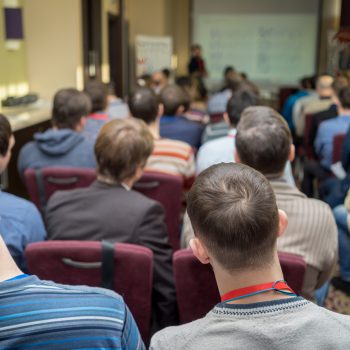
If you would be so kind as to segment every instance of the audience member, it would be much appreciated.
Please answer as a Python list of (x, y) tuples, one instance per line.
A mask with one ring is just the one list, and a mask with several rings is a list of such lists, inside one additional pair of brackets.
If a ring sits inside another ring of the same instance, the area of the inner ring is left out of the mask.
[(316, 95), (312, 95), (299, 99), (295, 105), (295, 108), (299, 102), (301, 105), (300, 113), (293, 116), (293, 120), (295, 127), (296, 135), (302, 138), (304, 134), (305, 120), (307, 114), (315, 113), (326, 110), (334, 103), (334, 91), (332, 87), (333, 81), (334, 81), (332, 77), (328, 75), (321, 75), (318, 79), (316, 85)]
[(106, 112), (107, 104), (107, 95), (108, 91), (106, 86), (102, 82), (92, 81), (86, 84), (84, 92), (90, 97), (92, 107), (89, 115), (88, 115), (86, 124), (83, 132), (86, 137), (91, 138), (94, 142), (98, 133), (103, 124), (109, 120), (109, 117)]
[(174, 85), (168, 85), (161, 91), (160, 100), (164, 107), (164, 114), (160, 121), (160, 136), (163, 137), (183, 141), (198, 149), (201, 143), (201, 137), (203, 130), (203, 126), (197, 123), (190, 121), (183, 116), (186, 106), (189, 102), (181, 87)]
[(145, 170), (154, 171), (158, 171), (168, 173), (172, 175), (179, 175), (184, 178), (185, 181), (193, 180), (195, 172), (194, 156), (193, 151), (190, 145), (184, 142), (160, 137), (159, 130), (160, 119), (163, 113), (163, 106), (159, 104), (158, 98), (152, 90), (147, 88), (138, 88), (129, 97), (128, 101), (131, 114), (136, 118), (143, 120), (148, 125), (149, 129), (153, 136), (154, 140), (154, 147), (151, 156), (148, 158)]
[(49, 239), (60, 240), (106, 240), (110, 242), (124, 242), (142, 245), (151, 249), (154, 254), (154, 282), (153, 305), (159, 318), (160, 327), (175, 324), (177, 320), (176, 298), (172, 272), (172, 250), (168, 242), (168, 237), (164, 220), (164, 211), (160, 204), (131, 189), (133, 185), (142, 175), (144, 166), (153, 149), (153, 138), (144, 122), (131, 118), (123, 120), (114, 120), (107, 123), (102, 127), (95, 144), (95, 152), (97, 163), (97, 180), (90, 187), (67, 191), (56, 192), (49, 200), (46, 213), (46, 220)]
[(331, 175), (331, 166), (333, 162), (332, 158), (333, 152), (333, 140), (335, 135), (346, 132), (350, 125), (350, 87), (342, 89), (338, 94), (338, 97), (336, 101), (338, 110), (338, 116), (335, 118), (327, 120), (321, 123), (319, 127), (315, 141), (315, 151), (320, 161), (310, 160), (306, 161), (304, 165), (304, 175), (302, 183), (302, 191), (308, 196), (313, 196), (313, 180), (315, 179), (324, 180)]
[(52, 166), (59, 167), (71, 167), (94, 168), (96, 165), (93, 149), (93, 142), (85, 138), (82, 133), (86, 122), (86, 117), (89, 113), (91, 109), (91, 103), (87, 95), (75, 89), (64, 89), (57, 92), (54, 97), (52, 115), (52, 128), (44, 132), (34, 134), (34, 141), (28, 143), (21, 149), (18, 160), (18, 171), (23, 178), (26, 168), (40, 168)]
[(154, 91), (156, 94), (160, 94), (161, 90), (169, 84), (169, 76), (163, 71), (165, 70), (160, 70), (153, 73), (151, 79), (151, 87)]
[(332, 279), (332, 283), (335, 288), (340, 290), (350, 296), (350, 233), (350, 191), (348, 191), (344, 204), (336, 207), (333, 211), (338, 229), (339, 249), (339, 268), (340, 276), (336, 277)]
[(235, 143), (236, 127), (239, 121), (240, 116), (242, 112), (246, 107), (255, 105), (258, 103), (257, 98), (254, 94), (249, 91), (241, 89), (232, 93), (231, 97), (227, 103), (226, 111), (224, 114), (225, 123), (228, 128), (228, 131), (225, 136), (220, 137), (207, 142), (201, 146), (197, 154), (196, 169), (197, 174), (201, 173), (204, 170), (212, 165), (223, 162), (227, 163), (234, 162), (234, 155)]
[[(40, 214), (34, 204), (26, 200), (8, 193), (0, 191), (0, 232), (12, 256), (19, 268), (25, 271), (27, 271), (24, 253), (27, 245), (34, 242), (46, 240), (46, 231)], [(15, 143), (10, 124), (6, 117), (0, 114), (0, 175), (6, 170), (11, 157), (11, 152)]]
[(300, 80), (299, 85), (300, 89), (295, 93), (289, 96), (282, 108), (281, 115), (285, 118), (292, 133), (294, 132), (295, 128), (293, 121), (292, 114), (293, 116), (293, 108), (296, 102), (301, 98), (307, 96), (309, 96), (311, 92), (310, 90), (311, 86), (310, 82), (310, 78), (306, 77), (305, 77)]
[(269, 107), (249, 107), (243, 113), (237, 128), (236, 143), (236, 161), (250, 166), (264, 174), (269, 180), (276, 196), (278, 207), (286, 212), (288, 216), (288, 226), (284, 235), (278, 239), (278, 250), (303, 256), (307, 264), (307, 268), (302, 291), (302, 296), (313, 301), (315, 290), (321, 287), (330, 279), (337, 257), (337, 236), (336, 227), (332, 213), (328, 205), (318, 200), (306, 198), (297, 188), (286, 183), (281, 177), (287, 160), (293, 161), (294, 155), (294, 148), (290, 131), (286, 122), (279, 114)]
[[(348, 316), (337, 314), (320, 307), (296, 295), (285, 282), (277, 254), (277, 237), (282, 238), (288, 222), (286, 214), (277, 208), (275, 195), (272, 187), (263, 175), (247, 166), (236, 164), (219, 164), (211, 167), (199, 175), (188, 196), (188, 211), (196, 236), (191, 242), (193, 253), (202, 264), (210, 264), (214, 272), (222, 302), (217, 305), (203, 318), (185, 325), (165, 329), (154, 335), (151, 341), (150, 349), (206, 349), (210, 348), (231, 349), (318, 349), (323, 348), (344, 349), (350, 346), (350, 320)], [(270, 124), (268, 127), (282, 130), (278, 127)], [(274, 170), (271, 163), (267, 171)], [(284, 149), (285, 157), (290, 149)], [(282, 172), (283, 166), (277, 170)]]
[(120, 98), (116, 95), (115, 88), (113, 83), (110, 83), (108, 87), (107, 103), (107, 107), (106, 112), (110, 120), (111, 119), (124, 119), (128, 117), (129, 117), (129, 112), (127, 104)]
[(230, 79), (234, 79), (236, 75), (236, 71), (234, 67), (232, 66), (226, 66), (223, 71), (223, 76), (222, 85), (219, 91), (219, 92), (222, 91), (226, 90), (229, 84)]
[(32, 349), (36, 348), (65, 349), (120, 349), (141, 350), (145, 349), (136, 324), (122, 297), (111, 291), (100, 288), (95, 288), (83, 286), (77, 287), (61, 285), (46, 281), (42, 281), (35, 276), (30, 276), (22, 273), (11, 257), (0, 234), (0, 291), (2, 303), (0, 334), (0, 349)]

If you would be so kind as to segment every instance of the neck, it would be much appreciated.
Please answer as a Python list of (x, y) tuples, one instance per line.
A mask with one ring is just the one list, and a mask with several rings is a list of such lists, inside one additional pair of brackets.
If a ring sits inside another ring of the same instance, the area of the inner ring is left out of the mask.
[(16, 276), (22, 274), (21, 270), (18, 268), (11, 256), (4, 242), (0, 235), (0, 282), (7, 280)]
[(159, 139), (160, 137), (160, 132), (159, 121), (158, 119), (147, 126), (149, 126), (149, 129), (154, 139)]
[(121, 182), (119, 182), (115, 180), (111, 177), (100, 174), (97, 175), (97, 180), (101, 182), (106, 184), (111, 185), (123, 184), (130, 188), (132, 188), (134, 184), (136, 181), (134, 178), (126, 179)]
[(339, 109), (338, 107), (338, 111), (339, 115), (346, 116), (350, 116), (350, 109), (345, 109), (340, 107)]
[[(231, 291), (247, 287), (284, 279), (282, 271), (279, 262), (277, 253), (276, 251), (273, 263), (266, 265), (260, 269), (247, 269), (228, 271), (223, 269), (215, 263), (212, 264), (220, 295), (223, 295)], [(252, 303), (289, 298), (290, 296), (271, 291), (266, 293), (259, 294), (231, 302), (229, 303), (242, 304)]]

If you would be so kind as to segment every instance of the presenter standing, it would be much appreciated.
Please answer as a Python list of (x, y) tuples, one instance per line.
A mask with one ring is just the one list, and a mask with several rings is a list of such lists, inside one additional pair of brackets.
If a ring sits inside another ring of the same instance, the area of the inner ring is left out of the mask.
[(191, 52), (192, 56), (190, 61), (188, 65), (188, 69), (189, 75), (199, 76), (197, 77), (203, 78), (207, 77), (207, 73), (204, 59), (202, 58), (201, 51), (201, 46), (198, 44), (193, 44), (191, 47)]

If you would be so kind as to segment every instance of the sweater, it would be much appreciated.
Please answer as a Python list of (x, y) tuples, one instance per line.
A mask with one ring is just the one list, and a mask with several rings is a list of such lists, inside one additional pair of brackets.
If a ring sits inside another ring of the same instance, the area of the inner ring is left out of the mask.
[(196, 349), (200, 350), (213, 349), (227, 350), (242, 349), (257, 350), (270, 349), (297, 350), (306, 349), (310, 350), (317, 349), (350, 349), (350, 317), (332, 312), (316, 305), (300, 297), (293, 298), (249, 304), (229, 304), (221, 303), (216, 306), (203, 318), (181, 326), (167, 328), (154, 335), (151, 341), (150, 350), (165, 350), (179, 349), (183, 350)]

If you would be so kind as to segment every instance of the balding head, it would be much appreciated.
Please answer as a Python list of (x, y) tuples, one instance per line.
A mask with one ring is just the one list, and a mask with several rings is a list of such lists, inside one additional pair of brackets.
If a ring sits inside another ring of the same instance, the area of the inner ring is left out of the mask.
[(332, 87), (334, 80), (330, 75), (321, 75), (318, 79), (316, 85), (316, 90), (320, 97), (330, 97), (333, 95), (334, 91)]

